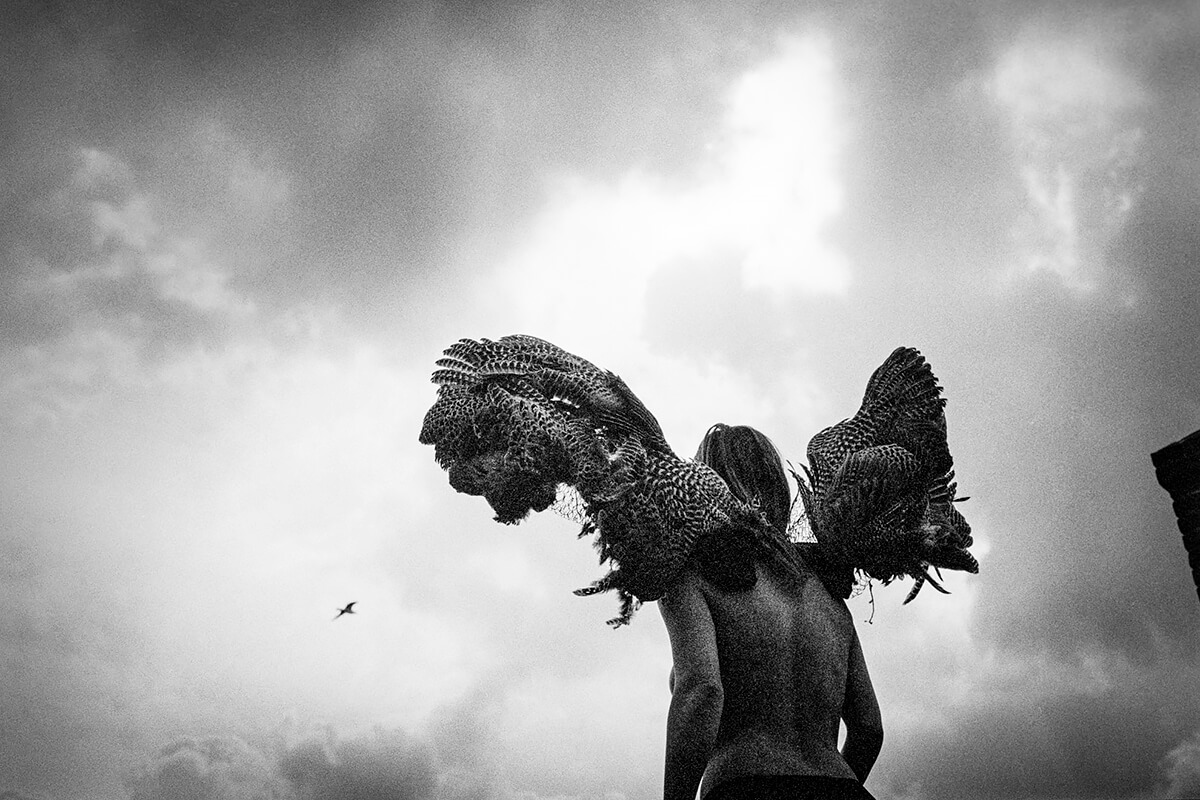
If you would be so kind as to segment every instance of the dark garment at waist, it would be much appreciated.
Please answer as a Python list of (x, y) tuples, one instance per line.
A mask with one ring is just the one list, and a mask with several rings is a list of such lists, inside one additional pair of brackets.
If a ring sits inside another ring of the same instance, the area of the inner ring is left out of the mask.
[(705, 796), (704, 800), (874, 800), (873, 796), (856, 779), (813, 775), (809, 776), (748, 776), (720, 783)]

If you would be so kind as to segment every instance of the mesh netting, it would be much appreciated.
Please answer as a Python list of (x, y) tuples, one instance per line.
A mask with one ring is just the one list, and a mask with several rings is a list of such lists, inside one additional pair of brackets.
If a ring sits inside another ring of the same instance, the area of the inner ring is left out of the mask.
[(586, 503), (575, 487), (560, 482), (557, 487), (557, 493), (556, 498), (550, 509), (559, 516), (578, 525), (582, 525), (589, 520)]

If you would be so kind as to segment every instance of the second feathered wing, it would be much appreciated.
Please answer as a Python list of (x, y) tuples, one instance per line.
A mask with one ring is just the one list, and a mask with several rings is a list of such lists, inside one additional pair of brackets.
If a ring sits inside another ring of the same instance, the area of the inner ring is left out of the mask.
[[(739, 501), (720, 477), (704, 464), (679, 458), (667, 444), (657, 420), (618, 376), (539, 338), (515, 334), (496, 341), (463, 339), (445, 350), (432, 377), (439, 392), (424, 421), (419, 441), (435, 446), (435, 456), (457, 491), (486, 498), (499, 522), (516, 523), (533, 511), (562, 507), (564, 495), (575, 499), (574, 518), (584, 526), (581, 535), (594, 533), (602, 562), (611, 565), (608, 573), (579, 594), (616, 590), (621, 598), (621, 614), (610, 623), (627, 624), (638, 602), (659, 599), (705, 537), (718, 533), (752, 537), (768, 552), (787, 560), (786, 545), (757, 510)], [(809, 443), (805, 479), (797, 476), (806, 522), (820, 546), (806, 554), (831, 576), (848, 592), (855, 569), (886, 583), (905, 574), (917, 580), (908, 602), (926, 581), (941, 589), (928, 572), (930, 567), (978, 572), (978, 564), (968, 551), (971, 529), (957, 509), (941, 389), (920, 352), (900, 347), (871, 376), (858, 414), (816, 434)]]
[(917, 580), (905, 603), (912, 599), (926, 581), (942, 589), (928, 573), (929, 567), (978, 572), (978, 564), (967, 550), (972, 543), (969, 525), (956, 508), (953, 462), (948, 448), (942, 391), (924, 357), (913, 348), (898, 347), (869, 379), (861, 407), (855, 416), (821, 431), (810, 440), (804, 478), (796, 476), (807, 520), (828, 562), (842, 568), (857, 569), (886, 583), (905, 574)]
[(621, 598), (621, 614), (610, 623), (627, 624), (638, 602), (658, 599), (688, 559), (698, 541), (709, 533), (739, 529), (759, 538), (772, 536), (760, 513), (737, 500), (717, 474), (703, 464), (678, 458), (668, 445), (657, 421), (619, 376), (533, 336), (512, 335), (496, 341), (463, 339), (445, 350), (432, 379), (439, 386), (437, 399), (425, 418), (419, 441), (434, 445), (437, 462), (448, 471), (451, 485), (460, 492), (484, 497), (496, 513), (495, 520), (510, 524), (553, 505), (564, 485), (578, 494), (583, 534), (596, 533), (601, 562), (611, 564), (609, 573), (579, 594), (616, 590)]

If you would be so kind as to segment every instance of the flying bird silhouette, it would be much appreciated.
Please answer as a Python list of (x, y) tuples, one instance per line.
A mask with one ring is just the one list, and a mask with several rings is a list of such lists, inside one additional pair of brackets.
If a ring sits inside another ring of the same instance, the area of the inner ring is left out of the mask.
[[(419, 442), (435, 446), (435, 457), (457, 492), (485, 497), (500, 523), (515, 524), (532, 512), (549, 508), (582, 524), (581, 537), (594, 534), (601, 564), (610, 564), (608, 574), (575, 594), (588, 595), (615, 589), (620, 599), (620, 613), (609, 625), (627, 625), (640, 602), (659, 599), (705, 537), (732, 537), (754, 543), (772, 558), (793, 559), (793, 545), (757, 508), (738, 499), (716, 472), (700, 462), (678, 457), (667, 443), (659, 423), (620, 377), (535, 336), (511, 335), (496, 341), (463, 339), (446, 349), (432, 376), (438, 397), (424, 418)], [(918, 351), (899, 347), (871, 378), (863, 408), (855, 417), (815, 436), (809, 446), (809, 485), (801, 488), (810, 528), (833, 564), (886, 581), (903, 574), (938, 585), (926, 574), (929, 565), (977, 571), (977, 566), (964, 548), (970, 544), (969, 527), (953, 507), (954, 489), (939, 386)]]
[(338, 613), (333, 619), (335, 620), (341, 616), (345, 614), (351, 614), (355, 613), (352, 608), (356, 603), (356, 601), (348, 603), (344, 608), (339, 609)]

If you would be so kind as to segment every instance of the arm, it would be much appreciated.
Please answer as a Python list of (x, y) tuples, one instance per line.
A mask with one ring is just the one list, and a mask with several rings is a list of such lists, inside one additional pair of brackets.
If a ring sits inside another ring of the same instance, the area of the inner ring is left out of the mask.
[(855, 630), (851, 643), (845, 695), (842, 714), (848, 733), (841, 754), (861, 783), (865, 781), (877, 758), (883, 742), (883, 729), (880, 710), (869, 675), (859, 639)]
[(712, 618), (695, 573), (688, 570), (658, 603), (670, 638), (673, 660), (672, 698), (668, 715), (664, 786), (664, 800), (694, 800), (717, 735), (723, 702), (715, 635)]

